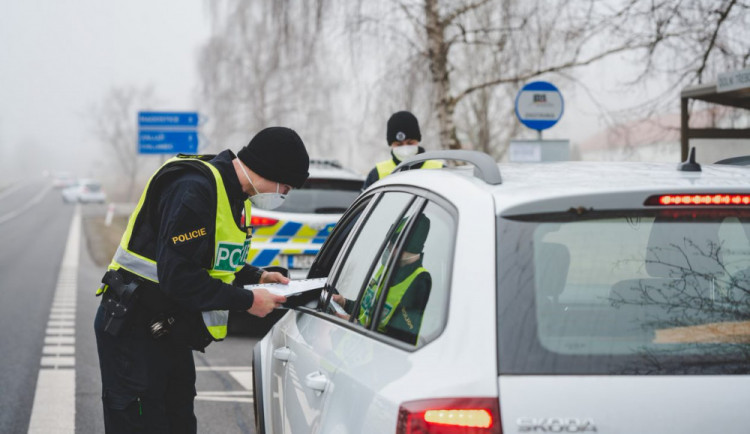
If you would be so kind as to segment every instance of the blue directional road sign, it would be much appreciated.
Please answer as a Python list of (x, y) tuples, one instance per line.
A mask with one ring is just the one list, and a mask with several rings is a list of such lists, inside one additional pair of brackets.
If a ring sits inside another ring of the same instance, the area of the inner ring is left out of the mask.
[(197, 128), (199, 119), (198, 113), (194, 112), (138, 112), (138, 122), (139, 128), (144, 128), (179, 127)]
[(139, 133), (139, 153), (147, 154), (174, 153), (197, 153), (198, 147), (198, 136), (197, 131), (161, 131), (141, 130)]
[(199, 143), (197, 130), (199, 121), (199, 116), (197, 112), (147, 112), (143, 111), (138, 113), (138, 152), (144, 154), (165, 154), (188, 153), (197, 153)]

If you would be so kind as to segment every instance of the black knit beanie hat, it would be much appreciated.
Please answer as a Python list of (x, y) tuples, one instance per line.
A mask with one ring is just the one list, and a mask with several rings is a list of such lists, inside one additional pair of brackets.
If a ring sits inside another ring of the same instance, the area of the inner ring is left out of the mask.
[(298, 134), (291, 129), (283, 127), (269, 127), (256, 134), (249, 143), (238, 152), (237, 156), (246, 166), (259, 175), (272, 181), (290, 185), (295, 188), (300, 188), (308, 177), (309, 159), (305, 146)]
[(394, 141), (401, 141), (409, 139), (414, 139), (421, 142), (421, 134), (417, 118), (411, 113), (407, 111), (399, 111), (392, 115), (387, 122), (387, 142), (389, 147)]

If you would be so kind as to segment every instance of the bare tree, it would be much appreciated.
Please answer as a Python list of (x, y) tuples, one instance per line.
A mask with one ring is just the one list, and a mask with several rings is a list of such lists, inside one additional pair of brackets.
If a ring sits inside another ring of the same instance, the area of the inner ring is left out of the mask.
[(313, 16), (312, 26), (315, 27), (315, 11), (304, 8), (290, 8), (278, 2), (233, 2), (225, 4), (227, 11), (217, 6), (222, 2), (216, 2), (212, 11), (214, 22), (213, 36), (201, 51), (199, 66), (202, 83), (200, 95), (208, 110), (210, 134), (214, 142), (210, 149), (224, 148), (231, 142), (243, 142), (260, 129), (275, 124), (282, 124), (297, 129), (304, 129), (303, 137), (314, 149), (325, 153), (331, 141), (324, 128), (310, 128), (311, 125), (329, 125), (333, 123), (329, 108), (335, 84), (328, 80), (320, 62), (326, 45), (314, 43), (319, 33), (303, 25), (311, 20), (297, 18)]
[(112, 156), (110, 160), (115, 162), (118, 168), (127, 180), (126, 195), (127, 200), (134, 199), (135, 188), (141, 161), (137, 152), (137, 112), (154, 106), (155, 102), (154, 92), (151, 87), (140, 88), (132, 86), (116, 86), (111, 88), (100, 103), (94, 105), (90, 113), (96, 113), (92, 120), (91, 128), (96, 138), (109, 147)]
[[(368, 71), (375, 86), (364, 90), (347, 88), (346, 92), (368, 102), (366, 118), (378, 118), (390, 109), (413, 109), (424, 104), (422, 95), (428, 95), (429, 119), (420, 118), (425, 125), (436, 119), (440, 147), (450, 149), (463, 148), (462, 141), (469, 141), (471, 146), (501, 157), (509, 140), (520, 130), (513, 116), (513, 96), (524, 82), (549, 76), (573, 85), (577, 69), (618, 54), (627, 54), (641, 69), (630, 85), (667, 74), (672, 87), (669, 91), (731, 67), (748, 65), (748, 0), (627, 0), (612, 2), (589, 0), (397, 0), (377, 2), (319, 0), (300, 4), (286, 1), (240, 6), (227, 19), (227, 26), (216, 31), (218, 40), (208, 44), (202, 66), (214, 71), (203, 78), (219, 81), (210, 84), (257, 107), (251, 111), (260, 113), (279, 108), (291, 97), (313, 113), (324, 113), (334, 100), (329, 92), (340, 90), (330, 79), (330, 57), (325, 56), (326, 46), (351, 61), (355, 70)], [(232, 81), (215, 73), (237, 74), (238, 67), (245, 71), (240, 88), (226, 85)], [(227, 56), (227, 46), (243, 57), (263, 71), (252, 70)], [(231, 30), (241, 15), (250, 28), (263, 32), (239, 34)], [(295, 84), (290, 95), (265, 80), (269, 76), (278, 83)], [(323, 123), (332, 118), (316, 117), (312, 130), (326, 128)], [(343, 35), (349, 44), (348, 50), (331, 42)], [(205, 95), (215, 102), (227, 103), (220, 92)], [(652, 108), (666, 99), (660, 95), (643, 104)], [(252, 98), (242, 90), (255, 88)], [(311, 81), (317, 85), (310, 89), (304, 86)], [(269, 119), (284, 118), (275, 112)], [(377, 64), (376, 72), (368, 69)]]

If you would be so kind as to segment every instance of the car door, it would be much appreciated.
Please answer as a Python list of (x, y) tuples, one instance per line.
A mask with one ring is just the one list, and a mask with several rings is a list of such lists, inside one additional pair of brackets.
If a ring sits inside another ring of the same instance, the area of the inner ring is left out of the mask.
[[(398, 410), (406, 395), (416, 391), (410, 379), (420, 377), (436, 360), (426, 360), (420, 353), (420, 349), (437, 338), (445, 327), (453, 256), (453, 241), (455, 237), (455, 216), (439, 205), (423, 198), (417, 198), (397, 221), (393, 221), (386, 243), (374, 258), (364, 279), (358, 278), (360, 290), (355, 303), (345, 303), (350, 319), (346, 327), (338, 327), (330, 332), (330, 343), (336, 368), (324, 411), (321, 416), (320, 431), (328, 433), (378, 433), (391, 431), (396, 427)], [(340, 273), (331, 283), (343, 295), (350, 290), (345, 278), (346, 266), (343, 262)], [(407, 288), (403, 286), (404, 282), (412, 282)], [(357, 261), (351, 254), (348, 260)]]
[[(351, 323), (345, 318), (308, 309), (299, 309), (285, 326), (286, 370), (284, 382), (283, 432), (300, 433), (330, 432), (323, 429), (322, 423), (332, 393), (336, 392), (337, 387), (333, 379), (343, 359), (341, 354), (358, 354), (357, 350), (346, 345), (358, 345), (357, 332), (351, 327), (341, 327)], [(379, 262), (386, 241), (414, 199), (413, 195), (402, 192), (381, 195), (347, 237), (343, 245), (334, 246), (335, 240), (324, 248), (339, 248), (333, 271), (335, 276), (329, 276), (328, 284), (336, 289), (345, 297), (356, 302), (375, 265)], [(320, 253), (324, 259), (326, 252)]]

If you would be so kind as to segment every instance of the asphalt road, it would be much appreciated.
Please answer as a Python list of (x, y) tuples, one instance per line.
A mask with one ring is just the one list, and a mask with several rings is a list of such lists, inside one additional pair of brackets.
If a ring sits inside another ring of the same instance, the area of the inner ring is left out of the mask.
[[(50, 408), (64, 409), (64, 414), (54, 415), (55, 433), (103, 433), (100, 378), (93, 329), (93, 319), (99, 300), (93, 295), (105, 268), (94, 263), (88, 252), (85, 230), (81, 230), (76, 238), (81, 246), (76, 255), (73, 275), (65, 277), (71, 262), (63, 262), (75, 214), (80, 213), (82, 224), (91, 218), (104, 218), (107, 209), (106, 205), (70, 205), (62, 202), (59, 190), (51, 188), (49, 180), (40, 179), (0, 191), (0, 329), (3, 333), (0, 344), (0, 433), (25, 433), (50, 423)], [(226, 341), (210, 345), (205, 353), (194, 353), (197, 370), (198, 396), (195, 404), (199, 433), (254, 433), (250, 366), (253, 346), (257, 339), (249, 336), (230, 336)], [(40, 372), (67, 375), (71, 378), (70, 390), (58, 395), (51, 395)], [(67, 345), (49, 345), (56, 339), (63, 339)], [(63, 286), (75, 282), (66, 297)]]

